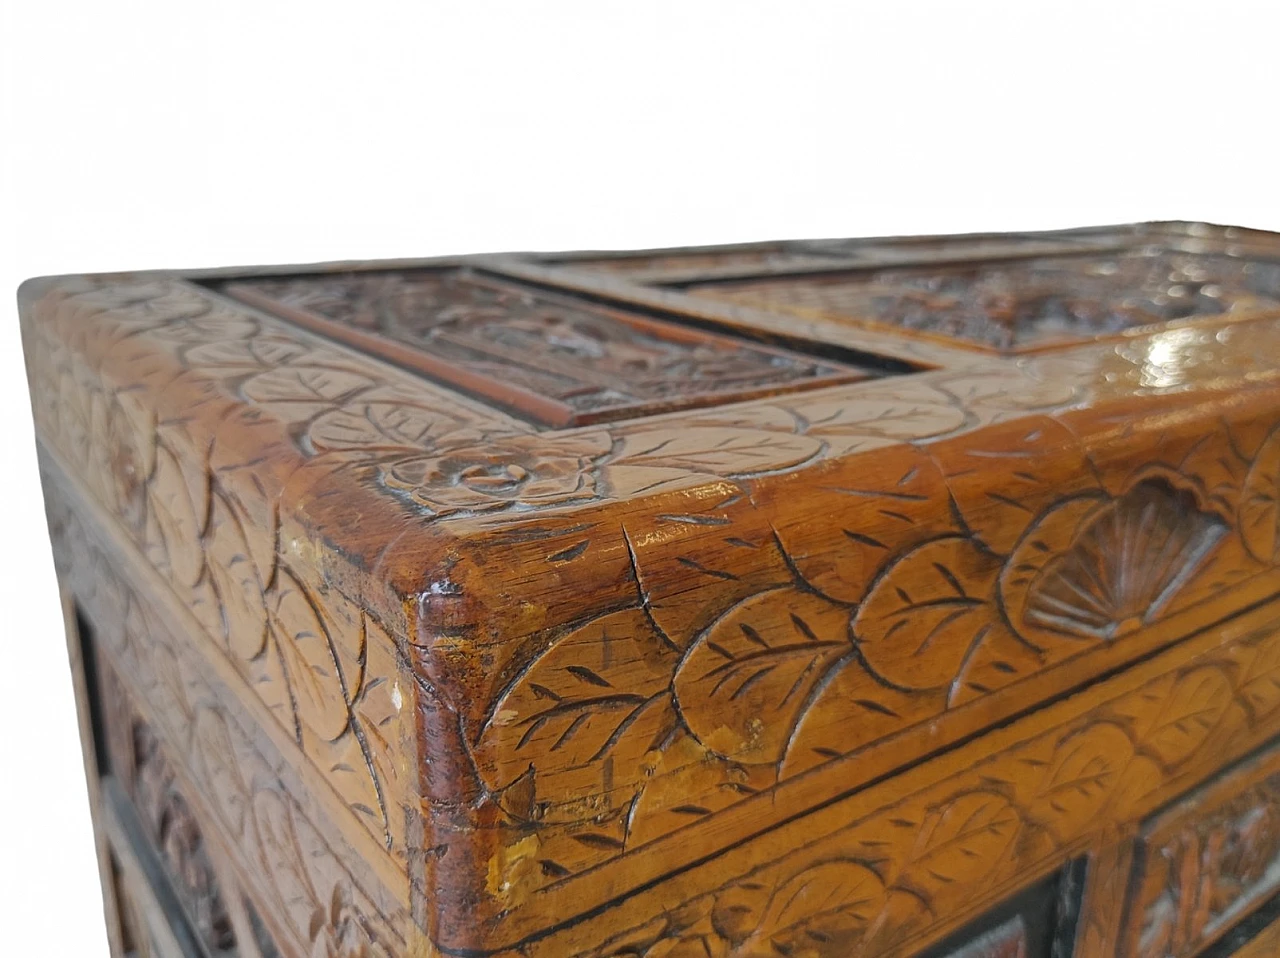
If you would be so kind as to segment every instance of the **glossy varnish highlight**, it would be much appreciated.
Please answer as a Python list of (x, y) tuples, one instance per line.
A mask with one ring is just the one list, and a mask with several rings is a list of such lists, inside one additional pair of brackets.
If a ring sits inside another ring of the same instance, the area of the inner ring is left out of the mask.
[[(94, 634), (74, 644), (87, 716), (113, 746), (88, 750), (115, 943), (229, 939), (243, 955), (822, 956), (911, 954), (954, 942), (957, 954), (1184, 955), (1220, 940), (1274, 893), (1269, 840), (1273, 742), (1280, 734), (1280, 577), (1280, 237), (1181, 223), (1029, 235), (789, 242), (687, 251), (486, 256), (420, 263), (34, 280), (22, 290), (23, 324), (55, 551), (67, 599)], [(1217, 883), (1154, 860), (1167, 861), (1224, 861)], [(1048, 911), (1072, 917), (1049, 937), (1022, 934)]]

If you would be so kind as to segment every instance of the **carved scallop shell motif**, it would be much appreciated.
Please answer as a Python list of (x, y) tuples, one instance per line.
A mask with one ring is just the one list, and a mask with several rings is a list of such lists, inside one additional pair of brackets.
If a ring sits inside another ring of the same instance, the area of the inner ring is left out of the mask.
[(1119, 497), (1083, 496), (1068, 499), (1041, 517), (1024, 535), (1002, 574), (1001, 592), (1010, 621), (1026, 640), (1046, 648), (1067, 639), (1090, 641), (1118, 639), (1164, 615), (1174, 597), (1195, 576), (1227, 531), (1227, 524), (1219, 516), (1201, 509), (1194, 494), (1174, 487), (1166, 478), (1141, 481)]

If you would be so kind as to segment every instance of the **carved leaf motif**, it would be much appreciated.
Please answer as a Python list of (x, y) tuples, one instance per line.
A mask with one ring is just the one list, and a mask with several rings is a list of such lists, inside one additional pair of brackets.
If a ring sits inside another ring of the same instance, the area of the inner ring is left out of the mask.
[(806, 510), (791, 509), (787, 499), (795, 494), (788, 483), (753, 489), (753, 503), (775, 521), (777, 536), (795, 568), (808, 584), (840, 602), (858, 603), (895, 557), (940, 536), (960, 534), (948, 507), (948, 492), (940, 471), (925, 452), (911, 445), (897, 444), (874, 456), (831, 461), (812, 473), (815, 485), (805, 492)]
[(717, 429), (730, 428), (779, 432), (788, 434), (797, 432), (797, 421), (793, 413), (777, 406), (758, 401), (746, 403), (740, 403), (722, 407), (712, 407), (690, 412), (681, 421), (689, 426), (708, 427)]
[(313, 826), (297, 813), (290, 799), (271, 789), (262, 789), (254, 794), (254, 819), (261, 846), (261, 858), (269, 878), (268, 885), (276, 894), (280, 913), (287, 916), (303, 941), (310, 941), (312, 958), (372, 958), (389, 955), (381, 942), (375, 941), (362, 915), (370, 910), (368, 901), (354, 901), (353, 891), (339, 869), (323, 875), (308, 863), (329, 858), (330, 854)]
[(774, 785), (778, 778), (772, 766), (731, 761), (713, 754), (685, 731), (662, 748), (660, 760), (653, 762), (653, 775), (640, 791), (628, 812), (627, 847), (637, 847), (715, 813)]
[[(145, 319), (148, 333), (162, 339), (194, 344), (250, 339), (259, 329), (257, 321), (243, 310), (209, 299), (184, 284), (171, 284), (160, 297), (147, 296), (153, 301), (144, 308), (151, 314)], [(162, 315), (163, 322), (155, 322)]]
[(764, 914), (773, 897), (774, 886), (771, 882), (746, 879), (733, 884), (722, 890), (715, 896), (710, 915), (711, 924), (718, 936), (733, 945), (740, 945), (760, 927)]
[(1081, 833), (1091, 819), (1101, 811), (1114, 791), (1115, 783), (1133, 755), (1133, 746), (1128, 737), (1116, 724), (1098, 723), (1073, 734), (1058, 743), (1029, 803), (1031, 807), (1051, 810), (1045, 816), (1046, 824), (1060, 840)]
[(1021, 417), (1009, 422), (989, 425), (978, 438), (969, 433), (948, 443), (938, 454), (956, 508), (968, 531), (993, 552), (1008, 556), (1031, 521), (1068, 495), (1085, 495), (1096, 489), (1096, 479), (1077, 437), (1065, 427), (1049, 417)]
[(1218, 728), (1232, 706), (1232, 684), (1225, 674), (1216, 667), (1206, 666), (1179, 676), (1166, 676), (1149, 686), (1135, 702), (1121, 704), (1128, 706), (1123, 713), (1133, 720), (1137, 739), (1143, 749), (1152, 753), (1167, 767), (1176, 766), (1198, 751)]
[(242, 662), (245, 679), (281, 725), (295, 738), (300, 737), (297, 712), (293, 699), (285, 659), (281, 651), (279, 640), (272, 636), (268, 628), (269, 637), (264, 653), (253, 659)]
[(746, 600), (725, 614), (698, 638), (676, 673), (674, 687), (685, 722), (696, 737), (713, 752), (743, 762), (778, 762), (785, 752), (796, 717), (805, 706), (810, 689), (822, 679), (828, 667), (850, 652), (848, 609), (797, 588), (765, 592)]
[(220, 493), (215, 493), (207, 548), (210, 561), (208, 566), (223, 612), (223, 631), (230, 650), (242, 660), (252, 659), (262, 651), (266, 641), (266, 610), (263, 589), (237, 516)]
[(228, 373), (248, 375), (255, 372), (293, 364), (308, 353), (308, 348), (293, 338), (268, 334), (256, 336), (247, 340), (217, 340), (196, 345), (183, 353), (187, 364), (194, 368), (205, 368), (218, 369)]
[(972, 700), (1038, 671), (1046, 663), (1046, 656), (1016, 638), (1001, 619), (994, 619), (990, 630), (962, 663), (947, 691), (947, 706), (954, 707)]
[[(164, 707), (170, 709), (172, 714), (181, 716), (189, 721), (192, 717), (186, 681), (182, 668), (177, 657), (169, 647), (157, 646), (153, 654), (153, 670), (156, 680), (150, 691), (157, 708)], [(132, 613), (138, 603), (131, 603), (130, 628), (131, 634), (138, 634), (135, 630), (141, 620)]]
[(743, 477), (794, 467), (820, 454), (822, 447), (819, 441), (805, 436), (787, 435), (776, 432), (718, 427), (705, 429), (647, 430), (625, 436), (621, 448), (611, 460), (610, 473), (620, 473), (626, 468), (672, 469), (707, 472), (734, 477)]
[[(214, 485), (223, 500), (222, 504), (234, 519), (256, 573), (257, 581), (264, 587), (273, 580), (277, 560), (277, 503), (272, 491), (253, 471), (253, 467), (238, 463), (225, 465), (216, 475)], [(224, 459), (218, 454), (227, 447), (215, 445), (211, 461)]]
[(897, 686), (913, 689), (931, 689), (950, 685), (973, 648), (978, 647), (992, 631), (995, 612), (991, 599), (1000, 562), (967, 538), (952, 535), (927, 542), (891, 564), (871, 588), (853, 623), (865, 659), (878, 674)]
[[(244, 835), (252, 816), (252, 789), (244, 777), (230, 732), (222, 715), (214, 710), (206, 708), (196, 712), (194, 727), (193, 753), (214, 796), (213, 805), (231, 834), (238, 837)], [(156, 649), (165, 648), (157, 643)]]
[(960, 795), (946, 804), (927, 813), (920, 826), (915, 847), (894, 884), (931, 900), (939, 890), (959, 882), (991, 879), (1008, 861), (1008, 853), (1021, 831), (1022, 822), (1017, 810), (1007, 798), (994, 792), (976, 791)]
[(257, 403), (290, 407), (290, 413), (293, 417), (313, 415), (352, 398), (361, 391), (374, 385), (373, 380), (363, 375), (346, 370), (322, 366), (308, 367), (290, 366), (270, 369), (255, 375), (244, 382), (240, 390), (247, 399)]
[(802, 395), (790, 400), (787, 405), (795, 422), (803, 424), (803, 434), (822, 439), (827, 445), (827, 456), (832, 457), (854, 452), (862, 452), (902, 440), (916, 440), (943, 436), (964, 426), (966, 414), (933, 389), (916, 388), (901, 390), (902, 395), (871, 395), (860, 389), (857, 397), (837, 401)]
[(628, 519), (625, 529), (626, 540), (638, 587), (655, 622), (673, 644), (686, 649), (703, 631), (738, 603), (760, 593), (791, 585), (796, 579), (776, 543), (768, 522), (757, 513), (737, 507), (746, 501), (739, 490), (726, 484), (724, 499), (734, 503), (729, 509), (716, 508), (717, 498), (708, 498), (706, 485), (691, 491), (688, 497), (668, 496), (674, 507), (665, 514)]
[(857, 661), (847, 659), (836, 662), (814, 689), (801, 713), (797, 715), (780, 770), (781, 777), (789, 777), (846, 754), (908, 726), (922, 717), (937, 714), (945, 705), (943, 692), (912, 692), (890, 687), (875, 678)]
[(798, 947), (820, 943), (824, 954), (853, 954), (852, 949), (861, 934), (875, 917), (884, 897), (884, 888), (876, 873), (861, 863), (851, 860), (825, 861), (809, 867), (781, 885), (773, 895), (757, 930), (735, 953), (743, 955), (768, 954), (800, 954)]
[[(254, 793), (252, 801), (253, 820), (258, 838), (263, 868), (271, 879), (271, 886), (288, 911), (309, 913), (320, 899), (312, 881), (295, 831), (294, 820), (289, 800), (273, 789), (263, 788)], [(304, 926), (304, 922), (295, 920), (295, 926)]]
[(1264, 645), (1254, 647), (1251, 659), (1241, 675), (1239, 697), (1242, 702), (1247, 704), (1254, 722), (1267, 719), (1280, 707), (1280, 645)]
[(1048, 364), (1057, 358), (1050, 356), (1043, 359), (1038, 358), (1019, 368), (1007, 367), (994, 374), (984, 370), (981, 374), (963, 373), (943, 379), (940, 383), (965, 406), (976, 408), (990, 418), (998, 418), (1001, 413), (1017, 415), (1027, 411), (1040, 410), (1049, 411), (1077, 400), (1080, 387), (1074, 381), (1084, 381), (1088, 373), (1085, 369), (1073, 370), (1060, 363), (1051, 368)]
[(1255, 559), (1270, 564), (1280, 556), (1280, 432), (1273, 432), (1262, 445), (1246, 477), (1239, 506), (1239, 527), (1247, 549)]
[(441, 437), (449, 433), (460, 433), (454, 437), (459, 443), (476, 442), (480, 437), (474, 433), (461, 433), (458, 421), (435, 410), (403, 401), (389, 401), (349, 405), (322, 414), (311, 426), (308, 434), (316, 450), (354, 450), (374, 452), (415, 452), (434, 448)]
[[(512, 815), (531, 815), (535, 805), (545, 799), (573, 793), (582, 799), (581, 809), (557, 802), (552, 813), (570, 820), (600, 812), (596, 799), (611, 786), (624, 792), (615, 798), (625, 804), (645, 775), (646, 753), (658, 748), (675, 722), (668, 691), (676, 654), (663, 644), (641, 610), (631, 609), (603, 616), (563, 636), (522, 671), (493, 707), (476, 742), (476, 759), (482, 778), (493, 790), (510, 790), (504, 805)], [(552, 767), (545, 774), (540, 765)]]
[(334, 740), (348, 728), (348, 712), (337, 663), (325, 626), (305, 589), (289, 571), (280, 568), (270, 610), (270, 624), (286, 666), (287, 675), (300, 721), (325, 741)]
[(313, 942), (311, 958), (391, 958), (390, 953), (381, 942), (374, 941), (362, 914), (362, 910), (353, 899), (352, 890), (344, 883), (340, 882), (334, 886), (328, 904), (316, 907), (311, 923)]
[(354, 703), (355, 716), (361, 727), (371, 755), (371, 760), (382, 782), (403, 789), (410, 773), (409, 756), (412, 752), (404, 746), (409, 733), (404, 721), (405, 693), (400, 686), (400, 666), (396, 657), (396, 644), (388, 632), (371, 617), (365, 617), (367, 667), (364, 680)]
[(200, 579), (204, 566), (204, 556), (201, 541), (203, 514), (203, 502), (199, 509), (193, 501), (182, 470), (174, 456), (167, 448), (159, 447), (156, 453), (155, 473), (149, 486), (151, 514), (158, 529), (164, 558), (176, 579), (181, 585), (192, 587)]
[(371, 765), (371, 759), (360, 736), (346, 733), (332, 742), (318, 742), (304, 733), (303, 747), (314, 762), (327, 770), (330, 783), (357, 820), (381, 842), (390, 845), (389, 817)]

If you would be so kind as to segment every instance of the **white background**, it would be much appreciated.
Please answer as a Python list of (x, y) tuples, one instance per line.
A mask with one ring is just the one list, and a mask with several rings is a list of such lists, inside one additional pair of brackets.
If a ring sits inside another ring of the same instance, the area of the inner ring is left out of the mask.
[[(791, 237), (1041, 228), (1145, 219), (1188, 218), (1280, 229), (1278, 9), (1265, 3), (788, 2), (387, 3), (352, 0), (342, 3), (0, 0), (0, 67), (4, 68), (0, 291), (7, 303), (21, 278), (49, 273), (525, 249), (636, 247)], [(8, 416), (0, 480), (0, 930), (5, 955), (106, 955), (68, 669), (38, 484), (14, 308), (0, 306), (0, 406)]]

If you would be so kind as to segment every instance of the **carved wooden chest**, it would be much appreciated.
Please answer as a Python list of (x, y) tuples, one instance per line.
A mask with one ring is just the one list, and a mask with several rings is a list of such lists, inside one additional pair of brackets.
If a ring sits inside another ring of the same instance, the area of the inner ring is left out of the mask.
[(798, 242), (622, 254), (522, 255), (195, 274), (155, 273), (32, 280), (20, 297), (49, 514), (78, 684), (112, 941), (119, 954), (268, 958), (662, 956), (1090, 956), (1274, 955), (1280, 943), (1280, 734), (1280, 235), (1185, 223), (1034, 234)]

